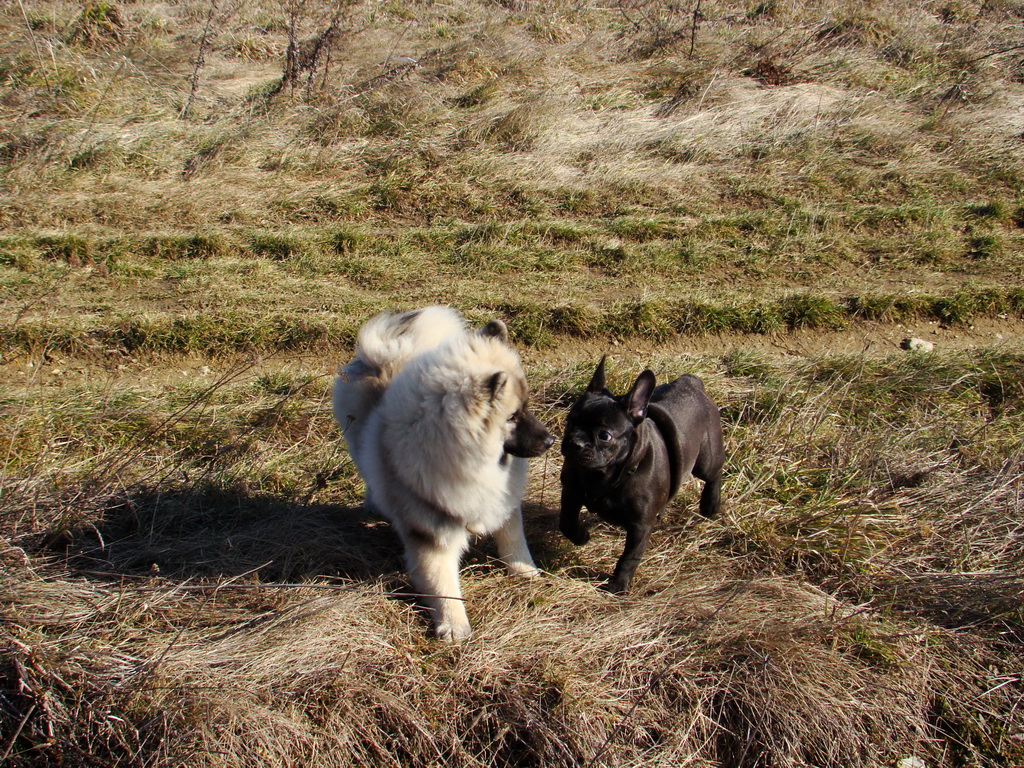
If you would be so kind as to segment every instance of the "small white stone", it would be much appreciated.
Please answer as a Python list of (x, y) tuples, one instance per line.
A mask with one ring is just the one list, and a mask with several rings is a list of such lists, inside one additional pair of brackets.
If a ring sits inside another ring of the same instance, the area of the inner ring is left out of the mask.
[(934, 351), (934, 343), (915, 337), (910, 337), (905, 339), (901, 343), (901, 347), (906, 350), (914, 352), (927, 353)]
[(922, 758), (915, 756), (911, 756), (900, 760), (897, 764), (898, 768), (927, 768), (927, 764)]

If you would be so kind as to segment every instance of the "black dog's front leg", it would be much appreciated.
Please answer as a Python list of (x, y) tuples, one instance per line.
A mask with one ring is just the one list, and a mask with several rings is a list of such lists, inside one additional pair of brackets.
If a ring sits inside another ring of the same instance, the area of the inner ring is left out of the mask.
[(616, 565), (613, 575), (607, 583), (601, 588), (613, 593), (622, 594), (627, 592), (637, 567), (649, 544), (653, 528), (652, 523), (638, 521), (626, 526), (626, 541), (625, 548)]
[(584, 545), (589, 541), (590, 535), (586, 527), (580, 525), (580, 514), (583, 504), (582, 494), (577, 491), (571, 479), (563, 475), (559, 525), (562, 534), (576, 545)]

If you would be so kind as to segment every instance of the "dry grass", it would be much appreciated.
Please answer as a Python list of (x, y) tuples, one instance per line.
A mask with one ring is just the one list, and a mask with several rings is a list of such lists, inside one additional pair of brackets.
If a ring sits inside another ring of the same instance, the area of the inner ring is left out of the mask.
[[(537, 461), (527, 510), (528, 534), (547, 577), (531, 584), (505, 578), (486, 547), (471, 554), (463, 580), (477, 635), (464, 646), (443, 649), (430, 641), (402, 576), (397, 543), (390, 529), (359, 511), (357, 484), (329, 422), (325, 382), (296, 367), (231, 369), (203, 388), (179, 378), (153, 392), (30, 389), (51, 403), (8, 407), (4, 523), (7, 746), (20, 764), (44, 763), (57, 755), (115, 765), (174, 762), (198, 765), (314, 762), (481, 765), (877, 765), (916, 754), (938, 764), (1013, 762), (1019, 754), (1020, 577), (1021, 361), (1018, 353), (993, 352), (928, 359), (826, 357), (785, 365), (749, 353), (687, 361), (686, 369), (704, 373), (729, 422), (729, 509), (721, 521), (694, 523), (690, 488), (660, 531), (632, 596), (617, 599), (594, 588), (621, 548), (621, 534), (604, 528), (582, 552), (571, 549), (555, 532), (556, 461)], [(540, 412), (556, 423), (593, 362), (566, 352), (557, 367), (536, 366)], [(654, 357), (659, 376), (680, 370), (678, 358)], [(134, 413), (157, 422), (141, 433), (127, 429)], [(30, 436), (46, 440), (45, 452), (17, 443)], [(614, 372), (628, 380), (627, 359)], [(50, 425), (27, 423), (45, 413)]]
[[(647, 2), (127, 3), (25, 0), (0, 6), (0, 764), (16, 766), (716, 766), (753, 767), (1014, 766), (1024, 763), (1024, 579), (1022, 286), (1024, 115), (1018, 1), (928, 3), (703, 1), (698, 8)], [(361, 486), (329, 414), (329, 379), (363, 321), (382, 308), (451, 302), (476, 322), (504, 316), (524, 356), (539, 413), (556, 430), (601, 353), (613, 351), (613, 389), (650, 364), (660, 378), (694, 370), (722, 406), (728, 434), (727, 511), (716, 521), (696, 522), (693, 486), (672, 506), (626, 599), (595, 589), (622, 549), (622, 533), (599, 525), (589, 546), (575, 549), (557, 534), (558, 454), (534, 462), (526, 510), (527, 536), (546, 577), (529, 583), (505, 578), (485, 543), (469, 555), (462, 578), (476, 636), (457, 648), (433, 643), (405, 579), (393, 531), (361, 509)], [(897, 344), (911, 334), (938, 342), (935, 354), (904, 353)]]

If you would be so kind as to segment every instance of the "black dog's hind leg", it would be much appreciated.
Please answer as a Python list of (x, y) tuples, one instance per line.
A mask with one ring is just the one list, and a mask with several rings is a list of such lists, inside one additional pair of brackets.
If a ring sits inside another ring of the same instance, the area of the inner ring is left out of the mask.
[(647, 522), (634, 522), (626, 527), (626, 543), (625, 548), (616, 565), (613, 575), (602, 588), (609, 592), (621, 594), (627, 592), (635, 572), (649, 544), (654, 525)]
[(721, 502), (722, 477), (720, 472), (710, 479), (704, 479), (704, 484), (699, 503), (699, 511), (702, 516), (706, 518), (710, 518), (716, 515), (720, 511)]
[(719, 512), (721, 507), (722, 475), (722, 469), (724, 461), (724, 451), (721, 441), (720, 431), (704, 442), (697, 458), (692, 473), (696, 477), (704, 482), (699, 505), (699, 513), (706, 518), (711, 518)]

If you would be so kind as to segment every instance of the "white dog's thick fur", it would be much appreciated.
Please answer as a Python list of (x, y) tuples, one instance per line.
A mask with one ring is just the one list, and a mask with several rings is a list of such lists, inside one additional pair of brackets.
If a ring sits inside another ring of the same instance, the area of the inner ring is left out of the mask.
[(471, 632), (459, 584), (459, 564), (472, 535), (494, 534), (500, 557), (512, 573), (532, 576), (538, 573), (524, 538), (520, 505), (526, 482), (526, 456), (538, 455), (553, 442), (546, 430), (527, 410), (527, 387), (517, 354), (508, 346), (505, 326), (497, 320), (478, 331), (468, 331), (462, 318), (449, 307), (429, 307), (411, 312), (376, 316), (363, 327), (357, 341), (355, 359), (341, 370), (334, 387), (334, 411), (366, 488), (367, 504), (391, 520), (403, 542), (411, 580), (432, 614), (436, 636), (451, 640), (465, 639)]

